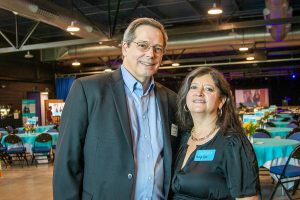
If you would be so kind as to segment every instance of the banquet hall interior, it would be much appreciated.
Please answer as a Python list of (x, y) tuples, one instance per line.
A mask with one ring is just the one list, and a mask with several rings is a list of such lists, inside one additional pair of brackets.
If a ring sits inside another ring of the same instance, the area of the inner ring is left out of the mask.
[[(187, 73), (199, 67), (213, 67), (222, 72), (231, 87), (241, 122), (257, 156), (262, 194), (262, 199), (269, 199), (278, 179), (272, 171), (276, 166), (285, 164), (289, 157), (300, 143), (300, 137), (295, 136), (299, 132), (300, 114), (300, 1), (294, 0), (138, 0), (50, 0), (0, 0), (0, 182), (0, 199), (52, 199), (52, 175), (56, 143), (59, 133), (60, 118), (68, 92), (74, 80), (88, 75), (110, 73), (119, 68), (122, 63), (121, 44), (124, 31), (132, 20), (139, 17), (150, 17), (156, 19), (165, 26), (169, 39), (161, 65), (154, 79), (177, 93)], [(16, 158), (6, 152), (10, 134), (20, 138), (25, 149)], [(299, 181), (286, 184), (287, 192), (291, 194), (293, 199), (300, 197)], [(36, 140), (40, 137), (48, 137), (49, 149), (45, 152), (36, 152)], [(273, 199), (289, 199), (281, 184), (276, 191)], [(293, 160), (292, 165), (298, 166), (297, 160)], [(267, 131), (265, 136), (261, 129)]]

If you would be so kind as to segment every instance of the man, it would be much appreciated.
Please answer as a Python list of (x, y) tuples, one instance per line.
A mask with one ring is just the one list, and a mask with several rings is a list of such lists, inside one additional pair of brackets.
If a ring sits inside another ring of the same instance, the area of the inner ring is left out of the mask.
[(153, 77), (160, 65), (167, 41), (167, 36), (163, 26), (158, 22), (149, 18), (141, 18), (133, 21), (128, 27), (124, 34), (122, 47), (123, 65), (113, 73), (101, 75), (95, 75), (78, 79), (74, 83), (68, 97), (63, 111), (54, 167), (53, 188), (55, 200), (62, 200), (93, 199), (97, 200), (108, 199), (167, 199), (171, 179), (172, 145), (177, 142), (177, 128), (175, 124), (176, 94), (159, 84), (154, 82)]

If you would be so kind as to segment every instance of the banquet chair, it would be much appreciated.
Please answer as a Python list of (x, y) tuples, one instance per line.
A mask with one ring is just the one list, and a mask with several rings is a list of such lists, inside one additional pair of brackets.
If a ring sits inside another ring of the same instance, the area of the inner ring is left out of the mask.
[(7, 128), (6, 129), (8, 133), (13, 133), (14, 131), (13, 127), (9, 125), (5, 127)]
[(267, 127), (276, 127), (276, 125), (272, 122), (268, 121), (270, 122), (266, 122), (265, 125)]
[(300, 143), (300, 131), (298, 132), (293, 132), (289, 134), (286, 138), (286, 139), (290, 139), (299, 141)]
[[(7, 166), (8, 162), (9, 159), (7, 158), (9, 158), (6, 152), (7, 148), (5, 147), (0, 143), (0, 161), (4, 161), (2, 162), (6, 165), (4, 166)], [(2, 139), (2, 135), (0, 131), (0, 142)]]
[(21, 129), (18, 129), (17, 132), (18, 134), (22, 134), (25, 133), (25, 130)]
[(15, 161), (22, 161), (22, 167), (23, 167), (24, 160), (25, 161), (28, 167), (28, 161), (26, 155), (26, 146), (25, 148), (22, 139), (18, 136), (14, 134), (10, 134), (5, 137), (4, 142), (6, 148), (6, 152), (10, 159), (10, 164), (11, 164)]
[(37, 136), (34, 142), (34, 144), (32, 148), (32, 160), (31, 164), (33, 165), (34, 161), (35, 162), (37, 167), (38, 162), (39, 164), (38, 160), (44, 160), (46, 155), (48, 162), (51, 160), (50, 151), (51, 153), (52, 143), (52, 136), (48, 133), (42, 133)]
[(288, 117), (286, 117), (281, 120), (282, 122), (286, 122), (290, 121), (290, 118)]
[(285, 127), (290, 128), (294, 128), (298, 127), (298, 125), (294, 123), (290, 123)]
[(253, 133), (253, 138), (271, 138), (271, 135), (267, 130), (263, 129), (256, 129), (254, 135)]
[(53, 161), (54, 163), (55, 158), (56, 148), (56, 144), (52, 145), (52, 151)]
[[(291, 160), (291, 159), (295, 159), (299, 160), (300, 158), (300, 145), (298, 145), (293, 151), (290, 155), (287, 161), (284, 165), (272, 166), (270, 169), (270, 173), (274, 174), (278, 179), (278, 181), (273, 190), (270, 197), (270, 200), (273, 199), (274, 195), (276, 191), (280, 185), (282, 186), (283, 190), (287, 195), (290, 200), (292, 200), (291, 194), (290, 194), (288, 190), (285, 186), (284, 183), (293, 182), (295, 183), (295, 181), (300, 180), (300, 166), (294, 165), (292, 165)], [(287, 180), (287, 178), (292, 178), (292, 180)], [(293, 193), (292, 196), (294, 194), (294, 190), (293, 189)]]
[(6, 151), (6, 147), (3, 147), (0, 143), (0, 161), (4, 161), (3, 162), (7, 167), (8, 163), (8, 159)]
[(291, 134), (295, 132), (300, 132), (300, 127), (295, 127), (297, 128), (294, 128), (288, 133)]

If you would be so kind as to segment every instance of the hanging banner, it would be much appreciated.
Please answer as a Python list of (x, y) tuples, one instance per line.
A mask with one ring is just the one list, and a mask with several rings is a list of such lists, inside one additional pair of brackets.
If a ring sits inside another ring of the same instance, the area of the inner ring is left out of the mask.
[(36, 111), (35, 100), (33, 99), (26, 99), (22, 100), (22, 112), (23, 124), (27, 123), (28, 122), (28, 118), (31, 118), (36, 116)]

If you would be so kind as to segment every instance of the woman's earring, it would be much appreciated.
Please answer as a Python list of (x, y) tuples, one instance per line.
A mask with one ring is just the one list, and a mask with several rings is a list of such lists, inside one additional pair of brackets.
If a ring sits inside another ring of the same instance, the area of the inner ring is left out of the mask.
[(187, 106), (187, 104), (184, 105), (184, 110), (185, 112), (189, 112), (189, 110)]
[(218, 116), (221, 117), (222, 117), (222, 109), (219, 109), (218, 107)]

